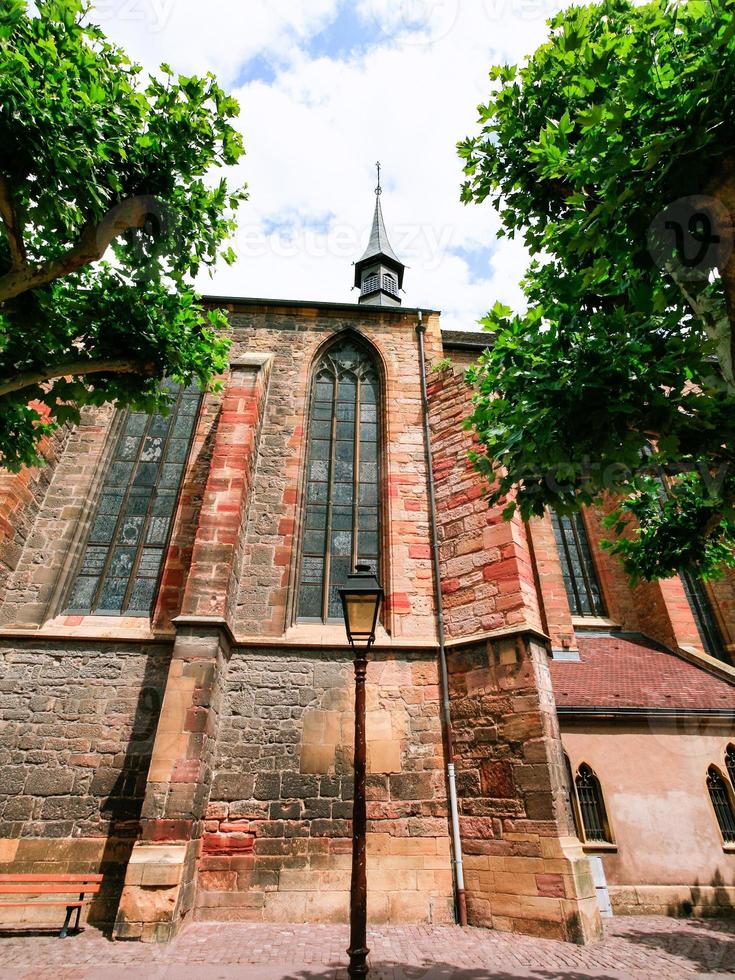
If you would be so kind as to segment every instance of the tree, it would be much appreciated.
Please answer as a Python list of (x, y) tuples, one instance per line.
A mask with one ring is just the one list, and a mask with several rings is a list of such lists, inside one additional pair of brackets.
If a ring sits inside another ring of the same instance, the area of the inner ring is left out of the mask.
[(550, 38), (521, 66), (493, 67), (491, 100), (480, 108), (480, 132), (458, 145), (465, 167), (464, 202), (491, 200), (501, 217), (500, 235), (522, 235), (533, 259), (523, 283), (528, 309), (515, 313), (497, 302), (482, 323), (495, 339), (468, 376), (475, 386), (473, 414), (466, 424), (475, 430), (480, 444), (472, 459), (491, 482), (490, 501), (510, 498), (506, 518), (518, 507), (526, 519), (550, 506), (567, 513), (599, 501), (608, 491), (620, 496), (620, 506), (608, 523), (618, 537), (609, 543), (633, 578), (663, 578), (683, 569), (708, 577), (735, 563), (735, 250), (735, 0), (659, 0), (640, 7), (623, 0), (605, 1), (567, 9), (550, 20)]
[(87, 20), (89, 9), (85, 0), (39, 0), (33, 14), (22, 0), (4, 0), (0, 9), (0, 463), (11, 470), (39, 462), (39, 440), (63, 423), (79, 421), (81, 406), (108, 402), (150, 411), (165, 410), (170, 397), (162, 385), (164, 375), (180, 383), (206, 385), (225, 367), (228, 342), (222, 333), (224, 313), (202, 311), (190, 284), (200, 267), (235, 258), (223, 245), (234, 228), (233, 213), (246, 194), (208, 176), (211, 169), (236, 163), (243, 153), (242, 138), (229, 121), (239, 113), (238, 103), (219, 88), (214, 77), (178, 77), (164, 64), (156, 77), (148, 77)]

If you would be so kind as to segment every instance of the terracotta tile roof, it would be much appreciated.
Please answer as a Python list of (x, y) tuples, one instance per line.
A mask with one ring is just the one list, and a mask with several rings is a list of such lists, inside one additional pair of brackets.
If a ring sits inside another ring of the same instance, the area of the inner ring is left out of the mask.
[(711, 709), (735, 710), (735, 686), (720, 678), (641, 637), (631, 638), (612, 635), (598, 636), (578, 636), (581, 662), (549, 661), (556, 702), (559, 707), (623, 707)]

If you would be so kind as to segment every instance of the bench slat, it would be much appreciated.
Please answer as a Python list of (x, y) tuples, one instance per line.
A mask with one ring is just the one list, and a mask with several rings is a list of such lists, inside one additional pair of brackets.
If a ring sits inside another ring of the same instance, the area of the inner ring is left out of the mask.
[(59, 907), (82, 907), (90, 902), (84, 901), (40, 901), (38, 902), (24, 902), (10, 903), (0, 902), (0, 908), (31, 908), (52, 906)]
[(11, 874), (5, 873), (0, 875), (0, 882), (32, 882), (36, 881), (45, 882), (100, 882), (104, 879), (102, 874), (46, 874), (40, 873), (18, 874)]
[(89, 893), (98, 893), (100, 889), (100, 884), (86, 885), (51, 884), (38, 882), (31, 883), (0, 883), (0, 894), (52, 894)]

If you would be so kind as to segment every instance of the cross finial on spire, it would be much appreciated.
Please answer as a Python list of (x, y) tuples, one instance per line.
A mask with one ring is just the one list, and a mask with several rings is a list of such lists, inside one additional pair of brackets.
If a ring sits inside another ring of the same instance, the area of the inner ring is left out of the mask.
[(381, 181), (380, 183), (381, 165), (379, 161), (376, 164), (378, 181), (377, 186), (375, 190), (376, 196), (380, 196), (382, 194)]

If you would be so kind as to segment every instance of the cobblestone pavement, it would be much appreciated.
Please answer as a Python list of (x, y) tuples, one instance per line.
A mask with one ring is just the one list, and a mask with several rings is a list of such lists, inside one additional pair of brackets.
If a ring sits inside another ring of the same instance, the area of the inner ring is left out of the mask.
[[(370, 928), (371, 965), (370, 980), (435, 980), (527, 977), (536, 980), (643, 977), (648, 979), (735, 974), (735, 921), (674, 919), (659, 917), (614, 918), (607, 926), (604, 942), (586, 947), (472, 928), (416, 926)], [(0, 934), (0, 978), (42, 980), (116, 980), (126, 978), (181, 980), (341, 980), (346, 977), (348, 931), (345, 926), (211, 923), (189, 925), (170, 946), (112, 942), (91, 927), (64, 940), (48, 934)]]

